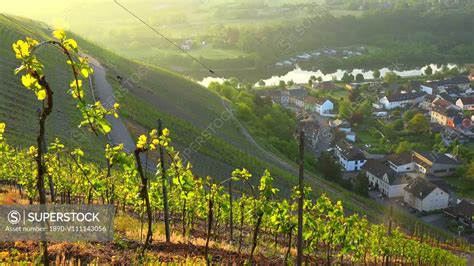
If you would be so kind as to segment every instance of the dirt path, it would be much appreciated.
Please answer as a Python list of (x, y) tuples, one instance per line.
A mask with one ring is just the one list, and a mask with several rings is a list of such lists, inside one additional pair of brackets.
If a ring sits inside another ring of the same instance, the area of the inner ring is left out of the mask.
[[(89, 57), (90, 64), (94, 71), (94, 73), (91, 79), (96, 100), (100, 100), (105, 107), (109, 108), (115, 104), (115, 98), (112, 86), (108, 82), (106, 78), (106, 71), (98, 61), (93, 58)], [(120, 117), (116, 118), (112, 116), (107, 116), (107, 120), (108, 120), (112, 127), (112, 131), (108, 135), (109, 142), (115, 145), (123, 142), (125, 151), (132, 152), (135, 148), (135, 143), (124, 123)]]

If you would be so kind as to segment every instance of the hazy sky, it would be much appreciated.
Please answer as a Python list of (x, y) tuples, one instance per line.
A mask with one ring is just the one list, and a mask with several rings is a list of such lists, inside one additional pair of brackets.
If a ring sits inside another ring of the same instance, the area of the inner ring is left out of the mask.
[[(1, 0), (0, 9), (0, 13), (8, 13), (29, 18), (43, 21), (53, 26), (57, 27), (68, 28), (68, 24), (66, 21), (68, 15), (76, 9), (80, 9), (80, 7), (91, 3), (104, 2), (110, 1), (112, 4), (114, 0), (22, 0), (20, 5), (20, 1), (8, 0)], [(130, 2), (130, 0), (125, 1)]]
[[(83, 11), (92, 11), (88, 8), (92, 8), (95, 14), (103, 14), (106, 16), (112, 11), (118, 11), (123, 12), (114, 4), (114, 0), (20, 0), (0, 0), (0, 13), (8, 13), (45, 22), (50, 25), (57, 27), (68, 28), (69, 26), (68, 18), (74, 17), (74, 22), (81, 21), (80, 16), (82, 13), (84, 19), (84, 23), (90, 23), (89, 14), (82, 12)], [(118, 1), (126, 5), (137, 3), (157, 3), (164, 2), (173, 3), (169, 0), (162, 1), (156, 0), (120, 0)]]

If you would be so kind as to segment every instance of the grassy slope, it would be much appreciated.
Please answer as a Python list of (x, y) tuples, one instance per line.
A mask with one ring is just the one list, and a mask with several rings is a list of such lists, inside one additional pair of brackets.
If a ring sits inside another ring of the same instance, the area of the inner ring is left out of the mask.
[[(251, 165), (255, 173), (261, 173), (266, 168), (274, 168), (257, 159), (259, 155), (240, 133), (233, 121), (227, 121), (222, 125), (216, 122), (225, 111), (219, 96), (203, 87), (187, 79), (162, 69), (150, 68), (145, 75), (140, 76), (138, 83), (128, 87), (128, 93), (118, 99), (123, 108), (122, 114), (131, 128), (139, 129), (131, 132), (135, 135), (156, 126), (156, 120), (162, 117), (165, 126), (171, 129), (175, 143), (181, 150), (193, 143), (205, 129), (214, 124), (209, 132), (215, 132), (211, 138), (198, 148), (199, 153), (193, 155), (191, 160), (202, 174), (206, 173), (219, 177), (228, 176), (232, 169)], [(33, 21), (8, 16), (12, 21), (0, 15), (0, 35), (2, 39), (0, 46), (0, 103), (0, 120), (8, 124), (8, 137), (13, 144), (21, 146), (35, 145), (35, 136), (37, 129), (35, 114), (39, 103), (31, 92), (23, 88), (18, 78), (13, 75), (13, 70), (19, 65), (11, 50), (11, 44), (17, 40), (33, 34), (36, 39), (45, 39), (50, 35), (48, 27)], [(69, 75), (64, 61), (55, 49), (43, 48), (40, 52), (40, 59), (46, 64), (46, 75), (55, 90), (54, 112), (48, 120), (48, 143), (56, 136), (60, 137), (70, 148), (80, 146), (88, 153), (99, 159), (106, 141), (102, 138), (97, 138), (91, 134), (87, 134), (87, 138), (82, 141), (71, 137), (71, 129), (75, 129), (79, 123), (80, 117), (66, 91), (56, 88), (68, 88)], [(108, 68), (109, 80), (117, 90), (120, 86), (115, 77), (119, 75), (127, 79), (132, 77), (144, 65), (124, 59), (76, 36), (81, 48), (98, 59)], [(286, 176), (280, 184), (286, 187), (291, 177), (282, 172), (279, 176)], [(86, 87), (84, 91), (88, 92), (90, 88)], [(278, 173), (279, 169), (272, 171)]]
[[(20, 77), (14, 75), (14, 69), (21, 64), (15, 57), (11, 47), (12, 43), (20, 39), (24, 39), (26, 35), (30, 36), (29, 30), (36, 32), (35, 39), (44, 39), (47, 33), (36, 26), (33, 22), (8, 16), (10, 20), (0, 14), (0, 121), (6, 122), (8, 129), (7, 138), (16, 145), (25, 146), (36, 145), (36, 135), (38, 128), (36, 116), (40, 104), (37, 100), (33, 92), (29, 91), (21, 85)], [(71, 77), (66, 64), (66, 59), (55, 48), (45, 47), (38, 51), (39, 59), (44, 63), (46, 77), (54, 91), (54, 101), (53, 112), (47, 121), (47, 130), (46, 134), (49, 142), (53, 141), (57, 136), (70, 147), (81, 146), (89, 153), (96, 155), (100, 154), (106, 138), (97, 137), (90, 133), (85, 131), (85, 138), (73, 138), (80, 130), (73, 132), (82, 119), (80, 113), (74, 108), (74, 103), (66, 91), (68, 87), (68, 81)], [(85, 81), (85, 89), (87, 93), (90, 89)]]

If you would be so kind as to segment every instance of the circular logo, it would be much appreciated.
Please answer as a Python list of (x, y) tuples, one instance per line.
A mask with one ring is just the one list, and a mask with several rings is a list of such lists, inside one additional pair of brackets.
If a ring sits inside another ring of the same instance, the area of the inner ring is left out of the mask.
[(13, 211), (10, 211), (7, 218), (9, 222), (13, 225), (15, 225), (19, 223), (21, 219), (21, 214), (17, 211), (15, 210), (11, 210)]

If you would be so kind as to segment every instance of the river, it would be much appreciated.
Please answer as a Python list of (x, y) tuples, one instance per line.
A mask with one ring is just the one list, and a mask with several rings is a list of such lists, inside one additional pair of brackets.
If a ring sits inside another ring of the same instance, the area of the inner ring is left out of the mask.
[[(310, 71), (301, 69), (299, 66), (295, 66), (295, 68), (284, 75), (280, 76), (275, 75), (268, 78), (262, 78), (267, 86), (278, 85), (281, 80), (287, 82), (291, 80), (296, 83), (307, 83), (311, 76), (321, 77), (324, 81), (339, 80), (343, 77), (344, 73), (346, 72), (350, 73), (355, 76), (358, 74), (362, 74), (366, 80), (373, 79), (373, 70), (355, 69), (351, 71), (339, 69), (335, 72), (327, 74), (323, 74), (321, 70)], [(424, 72), (427, 66), (416, 68), (405, 70), (391, 70), (390, 68), (386, 67), (379, 69), (382, 78), (387, 72), (393, 71), (398, 75), (402, 77), (414, 77), (424, 75)], [(202, 85), (207, 87), (212, 81), (222, 83), (225, 79), (223, 78), (207, 77), (198, 82)], [(433, 69), (433, 73), (441, 69), (442, 65), (430, 64), (431, 68)], [(457, 66), (454, 64), (448, 64), (448, 68), (452, 68)]]

